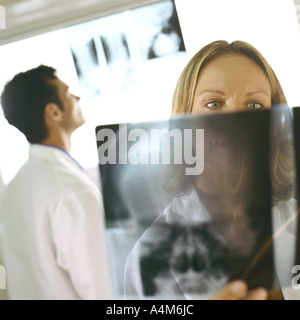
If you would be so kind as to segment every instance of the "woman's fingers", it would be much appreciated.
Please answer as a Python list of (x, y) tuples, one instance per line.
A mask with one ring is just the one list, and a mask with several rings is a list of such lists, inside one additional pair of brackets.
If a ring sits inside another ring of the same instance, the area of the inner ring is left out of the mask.
[(257, 288), (248, 292), (247, 295), (241, 300), (267, 300), (268, 296), (268, 293), (266, 289), (262, 288)]
[(246, 283), (244, 281), (240, 280), (233, 280), (225, 286), (216, 294), (210, 299), (213, 300), (266, 300), (268, 295), (267, 291), (263, 288), (260, 288), (254, 289), (248, 292), (248, 287)]

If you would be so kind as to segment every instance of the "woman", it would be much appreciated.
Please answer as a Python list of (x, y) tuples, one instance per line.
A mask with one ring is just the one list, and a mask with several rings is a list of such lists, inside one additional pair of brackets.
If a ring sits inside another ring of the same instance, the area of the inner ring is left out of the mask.
[[(179, 79), (173, 96), (172, 111), (173, 116), (185, 114), (203, 114), (268, 109), (272, 106), (277, 107), (272, 124), (273, 144), (271, 148), (271, 166), (273, 213), (273, 227), (275, 232), (293, 216), (296, 209), (296, 205), (292, 198), (294, 194), (294, 171), (292, 147), (290, 136), (290, 114), (288, 108), (281, 108), (280, 105), (286, 105), (286, 99), (280, 84), (274, 72), (262, 55), (253, 46), (241, 41), (237, 41), (230, 43), (223, 41), (215, 41), (204, 47), (193, 56), (184, 69)], [(185, 207), (185, 202), (194, 201), (193, 196), (209, 212), (213, 211), (215, 202), (205, 201), (205, 194), (211, 196), (215, 192), (217, 184), (213, 182), (211, 173), (197, 176), (185, 178), (183, 170), (172, 169), (166, 184), (167, 189), (173, 194), (174, 198), (173, 204), (162, 213), (166, 216), (170, 216), (170, 208), (180, 210)], [(238, 299), (242, 297), (248, 299), (265, 299), (267, 295), (265, 290), (261, 288), (247, 292), (247, 285), (243, 282), (230, 283), (211, 298), (216, 299)], [(278, 266), (283, 250), (286, 255), (284, 259), (287, 265), (293, 263), (293, 250), (286, 250), (282, 245), (288, 237), (288, 243), (293, 242), (295, 235), (294, 224), (288, 224), (287, 228), (282, 231), (276, 239), (275, 262)], [(280, 266), (276, 269), (282, 274), (278, 276), (280, 282), (287, 283), (286, 279), (282, 279), (291, 274), (291, 270), (281, 270)], [(296, 292), (291, 288), (283, 289), (284, 299), (294, 299)], [(212, 170), (221, 166), (220, 158), (215, 156), (212, 161), (204, 163), (212, 164)], [(230, 294), (231, 285), (237, 290), (235, 295)], [(229, 164), (231, 159), (227, 159)], [(181, 214), (185, 214), (184, 209)]]
[[(286, 105), (287, 103), (283, 90), (276, 75), (268, 63), (258, 50), (249, 44), (241, 41), (235, 41), (230, 44), (225, 41), (215, 41), (204, 47), (194, 55), (184, 69), (178, 81), (173, 95), (172, 108), (172, 114), (175, 115), (188, 113), (195, 114), (214, 112), (227, 112), (256, 109), (266, 109), (272, 106)], [(275, 127), (273, 133), (275, 137), (273, 151), (273, 200), (276, 202), (290, 199), (294, 193), (294, 171), (293, 158), (290, 154), (292, 150), (287, 130), (289, 125), (289, 114), (285, 114), (287, 128), (280, 125)]]
[[(181, 74), (173, 96), (172, 111), (173, 115), (185, 113), (198, 114), (214, 112), (228, 112), (255, 109), (265, 109), (288, 104), (279, 81), (272, 68), (258, 50), (249, 44), (242, 41), (235, 41), (231, 43), (224, 41), (215, 41), (204, 47), (194, 55)], [(289, 135), (290, 123), (290, 115), (287, 108), (279, 108), (273, 120), (279, 119), (280, 121), (274, 121), (272, 133), (273, 137), (271, 151), (272, 191), (274, 231), (278, 230), (296, 211), (296, 205), (292, 198), (294, 194), (294, 163), (292, 143)], [(295, 229), (285, 236), (295, 236)], [(179, 189), (173, 189), (174, 194), (183, 191)], [(293, 224), (287, 228), (292, 229)], [(283, 117), (285, 122), (280, 122)]]

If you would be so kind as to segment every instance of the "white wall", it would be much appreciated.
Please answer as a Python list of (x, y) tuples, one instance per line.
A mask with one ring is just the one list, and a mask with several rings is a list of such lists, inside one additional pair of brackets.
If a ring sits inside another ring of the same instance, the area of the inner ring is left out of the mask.
[(238, 40), (243, 40), (248, 42), (255, 46), (265, 57), (272, 66), (282, 85), (290, 106), (300, 105), (299, 74), (300, 76), (300, 34), (294, 2), (294, 0), (185, 0), (175, 0), (188, 55), (191, 56), (203, 46), (208, 43), (214, 40), (225, 40), (229, 41)]

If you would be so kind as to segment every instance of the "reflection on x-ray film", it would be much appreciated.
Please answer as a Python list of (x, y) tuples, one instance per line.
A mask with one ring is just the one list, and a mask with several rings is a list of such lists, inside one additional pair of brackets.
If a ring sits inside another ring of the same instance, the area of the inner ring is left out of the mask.
[(6, 29), (6, 15), (5, 8), (2, 6), (0, 6), (0, 29)]
[(4, 266), (0, 265), (0, 289), (6, 289), (6, 272)]

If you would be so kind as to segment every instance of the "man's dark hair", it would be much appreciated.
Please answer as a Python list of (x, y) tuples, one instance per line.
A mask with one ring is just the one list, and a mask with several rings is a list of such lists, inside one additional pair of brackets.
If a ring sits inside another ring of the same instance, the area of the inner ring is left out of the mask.
[(42, 65), (37, 67), (28, 71), (19, 73), (13, 77), (13, 79), (6, 83), (1, 95), (1, 102), (5, 117), (10, 124), (14, 126), (22, 132), (30, 143), (38, 143), (47, 137), (47, 131), (44, 120), (44, 109), (47, 103), (56, 103), (60, 109), (64, 109), (58, 95), (57, 88), (51, 81), (57, 79), (56, 72), (54, 68)]

